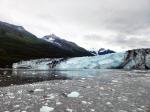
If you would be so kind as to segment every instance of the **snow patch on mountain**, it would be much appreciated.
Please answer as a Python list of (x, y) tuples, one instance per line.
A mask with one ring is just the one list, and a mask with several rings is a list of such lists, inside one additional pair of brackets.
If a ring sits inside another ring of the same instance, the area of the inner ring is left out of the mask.
[(62, 46), (61, 43), (60, 43), (56, 41), (61, 39), (60, 38), (53, 34), (52, 35), (48, 35), (43, 37), (43, 39), (54, 44), (59, 45), (57, 46)]

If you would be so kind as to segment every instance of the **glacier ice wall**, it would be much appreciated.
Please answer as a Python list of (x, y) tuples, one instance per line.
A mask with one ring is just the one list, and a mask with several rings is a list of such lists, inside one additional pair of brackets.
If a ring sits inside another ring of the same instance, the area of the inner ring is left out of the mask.
[(103, 55), (98, 56), (84, 57), (79, 57), (67, 59), (61, 59), (63, 58), (57, 59), (42, 59), (36, 60), (24, 61), (17, 63), (13, 64), (13, 68), (26, 68), (31, 69), (46, 70), (53, 69), (62, 70), (66, 70), (85, 69), (119, 69), (117, 68), (124, 69), (150, 69), (150, 49), (137, 49), (133, 50), (130, 50), (126, 52), (115, 53)]
[(44, 70), (48, 70), (52, 68), (54, 68), (55, 65), (59, 63), (59, 62), (63, 60), (62, 58), (57, 58), (59, 59), (55, 58), (51, 59), (52, 58), (48, 58), (46, 59), (39, 59), (26, 61), (22, 61), (17, 63), (14, 63), (12, 67), (15, 69), (31, 69)]
[(55, 68), (58, 69), (64, 70), (65, 68), (65, 70), (69, 69), (67, 70), (82, 69), (108, 69), (117, 68), (123, 63), (126, 56), (126, 53), (124, 52), (120, 52), (122, 53), (115, 53), (104, 55), (97, 56), (87, 57), (82, 57), (72, 58), (62, 62), (59, 64), (57, 64)]

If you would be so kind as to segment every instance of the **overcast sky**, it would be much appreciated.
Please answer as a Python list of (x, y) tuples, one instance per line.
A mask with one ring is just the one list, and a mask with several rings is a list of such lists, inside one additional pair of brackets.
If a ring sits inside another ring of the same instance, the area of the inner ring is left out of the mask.
[(150, 0), (0, 0), (0, 20), (3, 21), (23, 26), (28, 30), (39, 37), (45, 36), (53, 33), (62, 38), (75, 42), (79, 45), (86, 48), (107, 48), (119, 51), (136, 48), (146, 47), (150, 47)]

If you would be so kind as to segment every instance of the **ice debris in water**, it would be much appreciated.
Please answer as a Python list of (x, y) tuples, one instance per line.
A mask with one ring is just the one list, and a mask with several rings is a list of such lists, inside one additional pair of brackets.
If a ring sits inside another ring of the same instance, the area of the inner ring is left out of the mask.
[(43, 105), (41, 109), (40, 107), (40, 112), (50, 112), (54, 110), (54, 108), (52, 107), (44, 106)]
[(46, 99), (54, 99), (55, 98), (54, 94), (48, 94)]
[(79, 95), (79, 92), (74, 91), (72, 92), (66, 96), (70, 97), (79, 97), (80, 93)]
[(43, 89), (35, 89), (34, 92), (38, 92), (45, 91)]
[(100, 87), (100, 90), (104, 90), (104, 87)]
[(87, 104), (87, 101), (82, 101), (82, 104)]
[(94, 112), (95, 110), (96, 109), (91, 109), (90, 108), (91, 112)]
[(117, 80), (112, 80), (113, 83), (117, 83), (119, 81)]
[(129, 111), (122, 110), (117, 111), (120, 112), (127, 112)]
[(65, 110), (68, 112), (73, 112), (73, 110), (68, 108)]
[(58, 101), (57, 103), (56, 101), (56, 105), (61, 105), (62, 103)]

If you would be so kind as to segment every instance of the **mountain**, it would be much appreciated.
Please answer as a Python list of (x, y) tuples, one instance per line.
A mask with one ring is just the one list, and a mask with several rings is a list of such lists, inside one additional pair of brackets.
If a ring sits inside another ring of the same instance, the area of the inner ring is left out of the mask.
[[(54, 60), (43, 59), (43, 61), (39, 60), (29, 61), (25, 61), (20, 63), (16, 63), (12, 66), (15, 68), (19, 68), (28, 66), (28, 68), (36, 69), (48, 69), (46, 70), (53, 68), (59, 70), (67, 70), (84, 69), (128, 69), (126, 70), (133, 69), (150, 69), (150, 49), (146, 48), (148, 49), (137, 49), (131, 50), (124, 52), (108, 54), (104, 55), (87, 57), (80, 57), (65, 59), (64, 60), (60, 59)], [(35, 63), (39, 63), (38, 65)], [(45, 61), (46, 60), (48, 61)], [(41, 65), (41, 68), (40, 67)]]
[(90, 56), (91, 55), (92, 57), (92, 54), (88, 51), (80, 47), (76, 44), (72, 42), (68, 41), (64, 39), (62, 39), (59, 37), (53, 34), (45, 36), (42, 38), (42, 39), (46, 41), (55, 46), (57, 46), (57, 47), (62, 49), (75, 55), (76, 56), (78, 56), (78, 54), (81, 54), (81, 56), (86, 56), (86, 54)]
[(115, 51), (108, 49), (102, 48), (98, 50), (97, 50), (93, 48), (90, 50), (89, 50), (92, 54), (96, 56), (97, 55), (103, 55), (113, 53), (115, 53)]
[(17, 62), (23, 60), (35, 59), (40, 58), (52, 58), (71, 57), (87, 56), (91, 56), (92, 54), (84, 49), (79, 47), (76, 49), (72, 49), (72, 51), (69, 51), (56, 45), (46, 41), (42, 39), (37, 38), (36, 36), (31, 33), (27, 31), (21, 26), (14, 25), (0, 21), (0, 67), (11, 67), (12, 63)]

